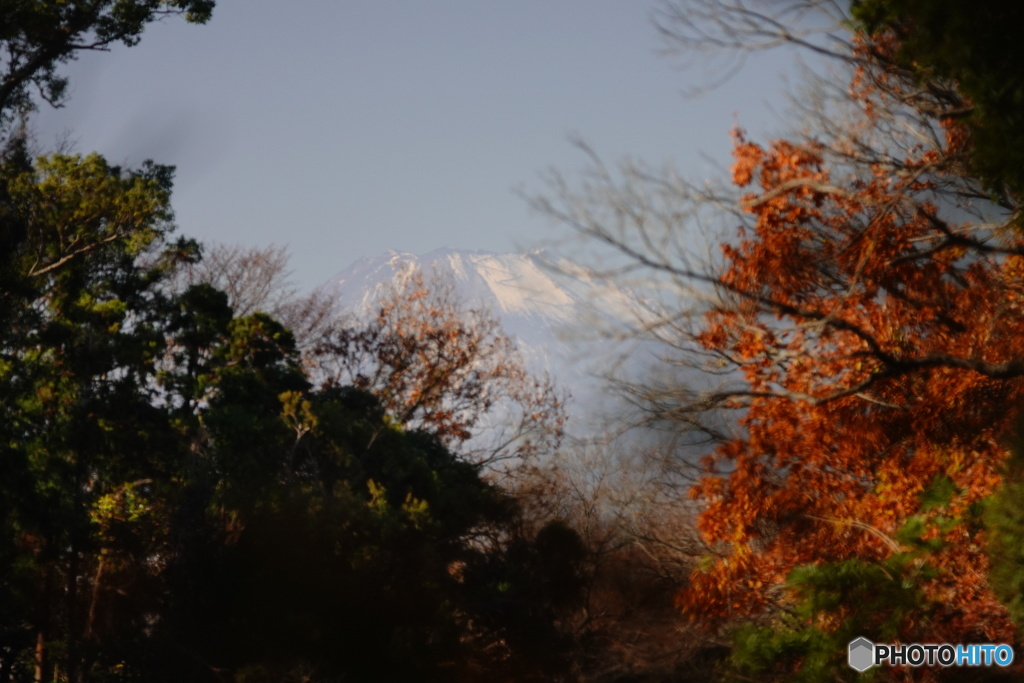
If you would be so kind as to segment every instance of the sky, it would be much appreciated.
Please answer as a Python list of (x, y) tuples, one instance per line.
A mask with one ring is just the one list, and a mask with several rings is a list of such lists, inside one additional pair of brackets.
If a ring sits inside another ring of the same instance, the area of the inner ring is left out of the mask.
[(719, 175), (729, 164), (730, 130), (739, 124), (757, 138), (780, 128), (782, 80), (793, 68), (783, 55), (761, 55), (732, 79), (696, 99), (682, 92), (711, 82), (713, 74), (698, 62), (684, 69), (680, 59), (658, 54), (664, 46), (651, 22), (654, 0), (418, 0), (219, 0), (211, 23), (196, 27), (176, 17), (148, 27), (139, 45), (85, 55), (63, 70), (70, 78), (70, 99), (62, 110), (43, 106), (33, 122), (38, 142), (45, 150), (66, 139), (80, 152), (98, 151), (115, 163), (134, 165), (147, 158), (178, 167), (173, 201), (180, 233), (207, 242), (288, 246), (296, 283), (307, 289), (322, 284), (358, 258), (379, 256), (388, 249), (422, 253), (441, 247), (501, 252), (533, 248), (566, 234), (532, 211), (520, 194), (544, 192), (543, 172), (553, 168), (572, 178), (587, 162), (569, 140), (579, 136), (610, 162), (629, 156), (657, 164), (672, 163), (691, 179)]

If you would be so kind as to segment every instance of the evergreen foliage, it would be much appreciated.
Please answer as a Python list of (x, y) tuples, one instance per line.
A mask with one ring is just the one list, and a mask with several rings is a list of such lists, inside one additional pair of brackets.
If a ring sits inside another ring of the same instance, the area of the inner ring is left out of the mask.
[(1010, 27), (1019, 26), (1024, 19), (1024, 8), (1019, 3), (1003, 0), (980, 3), (966, 3), (955, 0), (860, 0), (853, 3), (852, 14), (870, 34), (891, 29), (899, 40), (897, 63), (914, 74), (921, 86), (959, 104), (949, 115), (966, 120), (972, 134), (972, 160), (975, 172), (1000, 194), (1007, 192), (1019, 201), (1024, 185), (1024, 76), (1020, 68), (1024, 61), (1024, 46)]
[[(90, 2), (16, 2), (0, 6), (0, 41), (7, 52), (0, 94), (0, 124), (6, 145), (0, 155), (0, 538), (0, 681), (127, 681), (442, 680), (480, 675), (511, 663), (525, 675), (565, 669), (564, 651), (553, 647), (537, 658), (518, 642), (528, 628), (558, 634), (555, 607), (576, 600), (580, 590), (580, 539), (569, 527), (549, 526), (534, 538), (526, 530), (518, 502), (483, 477), (480, 467), (458, 456), (433, 433), (407, 430), (371, 393), (337, 384), (314, 389), (290, 331), (266, 313), (236, 314), (224, 293), (205, 283), (179, 288), (179, 271), (200, 261), (202, 249), (194, 241), (173, 238), (172, 168), (147, 162), (133, 170), (110, 165), (100, 154), (31, 156), (23, 132), (7, 124), (31, 110), (30, 86), (56, 101), (65, 84), (56, 69), (77, 51), (137, 40), (147, 22), (169, 11), (203, 22), (214, 4), (206, 0), (111, 0)], [(510, 594), (516, 603), (493, 611)]]
[(1024, 464), (1018, 441), (1007, 464), (1003, 482), (1000, 488), (987, 502), (985, 513), (987, 548), (991, 565), (990, 579), (993, 589), (1006, 606), (1019, 629), (1024, 622), (1024, 503)]

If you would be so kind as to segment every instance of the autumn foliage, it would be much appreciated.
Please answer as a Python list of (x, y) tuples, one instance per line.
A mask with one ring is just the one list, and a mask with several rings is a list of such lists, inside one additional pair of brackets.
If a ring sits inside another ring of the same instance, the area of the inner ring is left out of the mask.
[(350, 384), (375, 394), (398, 423), (413, 429), (423, 429), (439, 437), (447, 446), (458, 447), (475, 462), (495, 467), (527, 461), (538, 455), (554, 453), (561, 439), (565, 420), (562, 397), (548, 376), (533, 376), (526, 367), (513, 339), (506, 335), (494, 315), (483, 307), (470, 305), (459, 297), (452, 282), (416, 270), (405, 273), (381, 293), (366, 320), (343, 321), (322, 335), (313, 354), (322, 378), (329, 386)]
[[(860, 68), (851, 93), (860, 108), (861, 130), (880, 130), (899, 112), (918, 127), (914, 145), (876, 148), (809, 141), (755, 144), (737, 132), (732, 181), (745, 192), (740, 203), (748, 219), (724, 249), (723, 265), (715, 280), (721, 300), (706, 316), (698, 341), (742, 377), (743, 388), (719, 397), (723, 406), (742, 410), (742, 436), (723, 443), (704, 462), (705, 474), (690, 494), (704, 506), (698, 525), (713, 554), (677, 596), (678, 607), (712, 627), (730, 619), (766, 620), (791, 609), (802, 596), (791, 581), (795, 569), (857, 562), (893, 573), (893, 558), (904, 558), (899, 571), (923, 595), (914, 608), (898, 615), (890, 637), (907, 642), (998, 642), (1013, 639), (1012, 623), (988, 586), (979, 504), (999, 485), (1006, 443), (1024, 387), (1024, 237), (1007, 228), (1009, 212), (993, 204), (961, 173), (969, 136), (953, 118), (931, 116), (898, 101), (906, 82), (877, 65)], [(861, 606), (850, 595), (816, 614), (817, 625), (832, 630)]]

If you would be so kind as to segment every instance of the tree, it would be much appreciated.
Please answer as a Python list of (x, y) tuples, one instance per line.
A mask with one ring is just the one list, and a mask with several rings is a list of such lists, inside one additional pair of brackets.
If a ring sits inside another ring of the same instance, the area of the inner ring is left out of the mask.
[[(33, 109), (31, 90), (37, 88), (42, 98), (59, 105), (66, 83), (57, 70), (80, 50), (103, 49), (117, 41), (133, 44), (149, 21), (165, 13), (185, 13), (195, 22), (207, 19), (214, 3), (192, 0), (180, 2), (15, 2), (0, 7), (0, 134), (4, 143), (0, 159), (0, 303), (0, 393), (3, 397), (2, 488), (0, 558), (0, 680), (43, 680), (58, 672), (68, 681), (79, 680), (96, 661), (95, 643), (102, 638), (115, 649), (131, 646), (142, 630), (154, 597), (145, 558), (159, 552), (161, 536), (151, 529), (155, 509), (152, 474), (173, 449), (148, 445), (173, 443), (152, 402), (155, 385), (147, 368), (163, 350), (161, 324), (166, 302), (158, 284), (179, 258), (188, 258), (194, 247), (188, 242), (170, 243), (171, 215), (168, 200), (173, 170), (149, 163), (133, 171), (111, 166), (99, 156), (53, 155), (30, 160), (23, 130), (9, 125)], [(125, 583), (136, 586), (132, 602), (115, 598)]]
[(573, 660), (582, 680), (597, 681), (711, 679), (713, 660), (721, 657), (696, 628), (673, 608), (673, 595), (685, 585), (693, 558), (702, 548), (694, 530), (692, 512), (679, 500), (679, 493), (647, 445), (621, 438), (601, 440), (591, 438), (587, 442), (571, 441), (560, 449), (556, 462), (537, 471), (516, 489), (518, 498), (527, 502), (527, 514), (538, 519), (537, 526), (552, 518), (566, 521), (583, 539), (584, 592), (580, 604), (560, 620), (574, 637)]
[(512, 340), (501, 331), (499, 322), (485, 309), (468, 307), (458, 299), (450, 283), (426, 279), (421, 272), (411, 272), (382, 295), (370, 320), (348, 320), (331, 329), (318, 346), (315, 355), (327, 386), (351, 384), (374, 394), (397, 421), (410, 429), (424, 429), (438, 436), (447, 446), (457, 448), (467, 444), (474, 450), (469, 456), (478, 464), (496, 467), (532, 461), (537, 455), (554, 453), (560, 441), (565, 418), (561, 398), (548, 378), (531, 378)]
[[(158, 284), (187, 244), (168, 244), (170, 170), (150, 164), (134, 172), (110, 166), (101, 157), (50, 156), (30, 164), (17, 144), (5, 156), (2, 171), (4, 218), (10, 249), (3, 254), (5, 326), (0, 343), (2, 354), (4, 505), (0, 518), (5, 540), (0, 585), (4, 586), (5, 628), (0, 634), (1, 669), (11, 676), (27, 648), (32, 648), (36, 680), (47, 677), (58, 659), (68, 680), (77, 681), (90, 657), (91, 638), (101, 631), (95, 607), (106, 595), (104, 589), (131, 574), (140, 584), (136, 606), (111, 605), (112, 639), (124, 643), (134, 638), (148, 608), (147, 567), (131, 562), (156, 551), (161, 538), (134, 533), (152, 523), (153, 481), (175, 449), (146, 443), (169, 445), (171, 430), (154, 403), (153, 363), (163, 347), (162, 324), (167, 302)], [(123, 515), (134, 516), (138, 529), (126, 529), (116, 520)]]
[[(982, 547), (982, 504), (998, 486), (1007, 451), (1003, 438), (1013, 424), (1022, 386), (1020, 270), (1024, 247), (1013, 228), (1018, 209), (1012, 194), (987, 192), (987, 178), (977, 174), (970, 130), (957, 114), (964, 101), (958, 91), (922, 89), (897, 57), (900, 43), (892, 32), (817, 42), (800, 32), (809, 19), (786, 22), (789, 5), (774, 15), (746, 3), (717, 3), (717, 20), (739, 46), (753, 35), (769, 42), (792, 42), (835, 55), (851, 67), (850, 88), (838, 100), (825, 100), (808, 135), (760, 146), (737, 132), (732, 180), (737, 193), (690, 185), (675, 176), (632, 165), (619, 176), (598, 165), (581, 193), (560, 184), (561, 200), (539, 200), (540, 207), (627, 257), (660, 284), (675, 284), (704, 303), (699, 316), (654, 306), (646, 329), (665, 341), (669, 360), (683, 365), (704, 363), (726, 381), (711, 391), (652, 384), (636, 390), (662, 418), (704, 430), (720, 441), (690, 495), (703, 507), (698, 524), (709, 550), (677, 597), (678, 607), (711, 628), (746, 620), (736, 655), (764, 675), (820, 677), (826, 669), (842, 671), (844, 638), (851, 633), (880, 641), (931, 642), (1013, 639), (1013, 623), (988, 586), (988, 562)], [(721, 227), (722, 255), (701, 264), (685, 245), (682, 220), (696, 223), (711, 216)], [(696, 26), (689, 5), (679, 4), (662, 21), (667, 33)], [(734, 412), (740, 428), (736, 435), (712, 428), (704, 416), (721, 409)], [(682, 38), (715, 41), (719, 36), (687, 34)]]
[(985, 513), (986, 535), (986, 546), (991, 566), (989, 579), (993, 589), (1006, 606), (1015, 624), (1024, 623), (1024, 558), (1020, 541), (1024, 528), (1024, 509), (1021, 505), (1021, 495), (1024, 491), (1021, 476), (1021, 455), (1019, 437), (1014, 435), (1010, 457), (1005, 464), (1000, 487), (987, 503)]
[(226, 293), (231, 307), (236, 315), (243, 316), (262, 311), (280, 321), (293, 332), (301, 349), (310, 351), (338, 320), (335, 303), (323, 288), (302, 295), (291, 280), (292, 272), (288, 266), (289, 257), (285, 246), (245, 247), (238, 245), (216, 244), (205, 248), (202, 260), (185, 265), (177, 275), (179, 282), (175, 285), (182, 289), (201, 283), (206, 283)]
[(368, 315), (340, 312), (325, 288), (301, 296), (290, 280), (286, 249), (217, 245), (207, 250), (202, 260), (186, 265), (179, 273), (178, 289), (204, 282), (227, 293), (236, 316), (264, 310), (292, 330), (318, 380), (332, 386), (355, 385), (378, 396), (392, 416), (408, 428), (430, 430), (449, 446), (462, 447), (470, 441), (468, 457), (480, 463), (493, 465), (512, 460), (524, 462), (541, 453), (554, 453), (561, 439), (565, 413), (553, 384), (546, 378), (531, 378), (510, 338), (501, 331), (499, 321), (485, 309), (469, 307), (457, 297), (452, 284), (435, 275), (428, 279), (420, 272), (405, 273), (380, 295)]
[(896, 64), (912, 75), (921, 88), (941, 95), (955, 105), (948, 108), (949, 114), (964, 122), (971, 137), (970, 158), (974, 172), (992, 192), (1013, 194), (1019, 202), (1024, 183), (1022, 174), (1024, 142), (1020, 132), (1024, 123), (1020, 113), (1024, 98), (1024, 78), (1015, 66), (1024, 60), (1020, 45), (1005, 27), (1020, 22), (1024, 17), (1019, 5), (1007, 2), (989, 3), (974, 8), (957, 2), (922, 2), (915, 0), (862, 0), (853, 4), (852, 13), (868, 34), (875, 35), (891, 32), (898, 42), (898, 50), (892, 56)]
[[(292, 332), (264, 311), (243, 309), (245, 288), (227, 294), (203, 280), (181, 285), (184, 269), (197, 269), (202, 250), (191, 240), (172, 241), (172, 169), (147, 162), (137, 169), (114, 167), (100, 156), (53, 154), (30, 159), (23, 133), (7, 131), (0, 159), (0, 524), (0, 681), (331, 680), (348, 677), (444, 680), (473, 674), (492, 681), (498, 663), (473, 648), (502, 653), (502, 662), (528, 675), (564, 670), (563, 653), (549, 646), (540, 662), (526, 650), (538, 633), (558, 634), (559, 609), (577, 600), (579, 537), (564, 524), (545, 525), (539, 533), (524, 536), (517, 501), (481, 476), (480, 466), (446, 448), (447, 430), (404, 429), (423, 414), (390, 415), (378, 399), (351, 385), (313, 386)], [(27, 114), (33, 84), (56, 103), (64, 83), (55, 70), (80, 49), (104, 49), (116, 40), (133, 43), (146, 23), (161, 14), (184, 12), (197, 21), (208, 17), (212, 1), (115, 2), (7, 3), (0, 11), (6, 78), (0, 86), (0, 125)], [(262, 284), (281, 283), (282, 269), (272, 250), (260, 263)], [(430, 338), (435, 349), (448, 348), (444, 339)]]
[(28, 162), (18, 147), (1, 168), (7, 216), (25, 235), (4, 258), (10, 282), (2, 291), (9, 324), (0, 334), (3, 437), (0, 452), (0, 680), (246, 680), (386, 674), (398, 678), (450, 680), (457, 662), (474, 661), (488, 671), (499, 665), (473, 648), (505, 653), (500, 665), (528, 672), (563, 669), (564, 653), (552, 645), (543, 659), (531, 657), (538, 633), (557, 634), (558, 609), (576, 599), (579, 537), (564, 525), (525, 536), (516, 500), (481, 477), (480, 468), (447, 449), (436, 434), (403, 428), (373, 396), (351, 386), (312, 387), (290, 331), (265, 313), (234, 316), (225, 294), (204, 283), (178, 290), (169, 282), (179, 261), (199, 257), (189, 242), (170, 242), (169, 170), (153, 165), (134, 171), (111, 167), (100, 157), (51, 156)]
[[(182, 557), (173, 569), (174, 608), (158, 637), (185, 650), (166, 679), (216, 680), (218, 670), (244, 680), (278, 680), (302, 675), (317, 680), (380, 675), (423, 680), (443, 679), (452, 662), (464, 658), (458, 614), (469, 606), (451, 567), (473, 562), (476, 553), (465, 541), (477, 526), (506, 523), (515, 505), (432, 439), (394, 427), (373, 397), (357, 390), (333, 389), (320, 392), (284, 392), (278, 400), (272, 387), (253, 387), (260, 366), (231, 367), (232, 384), (250, 396), (254, 388), (266, 398), (264, 412), (252, 415), (250, 405), (265, 403), (260, 397), (241, 405), (234, 391), (226, 388), (207, 420), (219, 448), (245, 469), (225, 472), (223, 499), (231, 526), (218, 528), (218, 515), (205, 514), (202, 523), (216, 542)], [(239, 457), (256, 447), (262, 449), (256, 461)]]
[(33, 0), (25, 2), (5, 2), (0, 9), (0, 75), (0, 127), (4, 128), (16, 117), (33, 109), (32, 88), (45, 100), (55, 106), (59, 106), (66, 92), (67, 80), (57, 72), (60, 65), (74, 59), (79, 51), (106, 50), (119, 41), (129, 46), (138, 42), (146, 25), (156, 19), (168, 14), (184, 14), (188, 21), (202, 23), (209, 19), (215, 4), (214, 0), (74, 0), (70, 2), (55, 3), (42, 0)]

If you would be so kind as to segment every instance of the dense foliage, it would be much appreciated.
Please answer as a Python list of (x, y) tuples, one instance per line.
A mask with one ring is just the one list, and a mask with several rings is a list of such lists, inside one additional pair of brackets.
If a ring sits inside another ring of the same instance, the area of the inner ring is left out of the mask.
[[(579, 600), (582, 547), (575, 531), (560, 522), (524, 524), (521, 505), (485, 477), (482, 467), (451, 450), (444, 429), (414, 428), (382, 397), (338, 382), (315, 388), (291, 332), (266, 313), (238, 311), (218, 288), (199, 282), (182, 287), (181, 270), (201, 260), (201, 248), (191, 240), (173, 239), (172, 169), (147, 162), (136, 170), (111, 166), (99, 154), (31, 156), (23, 127), (7, 125), (30, 110), (29, 86), (39, 86), (47, 98), (58, 97), (63, 82), (55, 69), (79, 49), (101, 48), (116, 40), (134, 43), (146, 23), (164, 12), (186, 12), (193, 20), (206, 20), (213, 2), (126, 2), (4, 3), (0, 34), (7, 61), (0, 102), (5, 147), (0, 155), (0, 487), (0, 681), (439, 680), (560, 675), (571, 638), (558, 627), (558, 616)], [(471, 325), (441, 329), (426, 317), (403, 322), (408, 335), (418, 323), (448, 337), (471, 337)]]
[[(4, 158), (6, 236), (2, 386), (3, 391), (0, 576), (0, 680), (220, 680), (275, 680), (300, 675), (442, 678), (472, 662), (486, 670), (467, 643), (483, 641), (504, 654), (497, 659), (531, 670), (530, 652), (509, 649), (529, 633), (553, 628), (554, 606), (573, 600), (578, 553), (547, 549), (556, 526), (532, 539), (519, 533), (517, 503), (482, 478), (480, 468), (454, 455), (433, 433), (405, 431), (373, 396), (352, 387), (311, 388), (289, 331), (263, 313), (235, 318), (224, 294), (204, 284), (178, 292), (165, 285), (177, 262), (198, 257), (194, 244), (170, 241), (170, 170), (152, 165), (133, 172), (109, 166), (100, 157), (50, 156), (30, 162), (16, 141)], [(550, 646), (537, 666), (546, 671), (563, 665)], [(561, 582), (556, 593), (542, 587), (549, 581)], [(505, 593), (518, 597), (500, 609)]]
[[(562, 402), (548, 380), (530, 378), (495, 321), (483, 311), (460, 309), (449, 290), (414, 275), (381, 300), (377, 315), (353, 325), (331, 319), (329, 302), (282, 288), (281, 252), (216, 250), (205, 264), (200, 244), (173, 236), (172, 169), (148, 162), (133, 170), (110, 165), (101, 155), (31, 154), (26, 126), (34, 95), (58, 103), (66, 85), (58, 69), (79, 51), (138, 41), (146, 23), (170, 13), (205, 22), (215, 3), (198, 0), (0, 2), (0, 449), (0, 681), (672, 680), (726, 673), (744, 680), (844, 680), (846, 643), (861, 635), (878, 642), (1016, 642), (1024, 613), (1024, 470), (1018, 411), (1024, 389), (1024, 239), (1020, 230), (1021, 91), (1014, 8), (893, 0), (855, 1), (838, 34), (817, 45), (799, 31), (808, 11), (834, 3), (796, 3), (776, 16), (748, 4), (706, 0), (705, 25), (671, 3), (662, 30), (698, 27), (701, 39), (723, 46), (775, 39), (808, 46), (849, 66), (849, 87), (823, 83), (805, 133), (759, 145), (737, 130), (730, 191), (720, 193), (632, 164), (616, 175), (599, 166), (582, 193), (540, 206), (616, 251), (615, 272), (650, 272), (658, 290), (684, 294), (644, 304), (637, 317), (670, 362), (652, 382), (626, 387), (659, 427), (695, 431), (715, 444), (693, 479), (686, 462), (700, 438), (644, 443), (624, 473), (597, 459), (546, 461), (562, 443)], [(712, 215), (724, 221), (720, 257), (696, 263), (683, 229)], [(676, 371), (700, 367), (723, 379), (714, 389), (685, 386)], [(488, 445), (478, 442), (483, 426), (509, 407), (515, 420)], [(873, 678), (938, 679), (943, 670), (875, 669)], [(699, 296), (700, 311), (672, 308)]]
[[(634, 162), (611, 172), (598, 160), (580, 191), (561, 182), (557, 199), (540, 199), (540, 207), (616, 252), (663, 290), (700, 304), (696, 313), (665, 297), (648, 307), (641, 331), (664, 348), (665, 375), (627, 386), (656, 424), (695, 431), (716, 442), (689, 491), (704, 546), (675, 602), (682, 613), (712, 634), (731, 638), (736, 675), (761, 680), (842, 680), (857, 675), (846, 664), (846, 644), (861, 635), (875, 642), (1016, 642), (1021, 596), (1020, 466), (1008, 443), (1018, 423), (1024, 374), (1024, 249), (1020, 229), (1020, 57), (1011, 29), (1017, 8), (889, 0), (855, 2), (851, 17), (836, 3), (711, 2), (669, 3), (659, 24), (674, 46), (748, 49), (789, 43), (834, 59), (832, 72), (801, 100), (802, 126), (790, 136), (761, 145), (736, 131), (731, 187), (695, 184)], [(701, 259), (687, 244), (687, 227), (713, 225), (721, 256)], [(878, 678), (912, 680), (942, 677), (943, 670), (904, 667), (873, 671)], [(679, 367), (705, 370), (720, 379), (712, 389), (679, 385)], [(823, 22), (832, 32), (815, 37)], [(736, 427), (722, 428), (724, 413)]]

